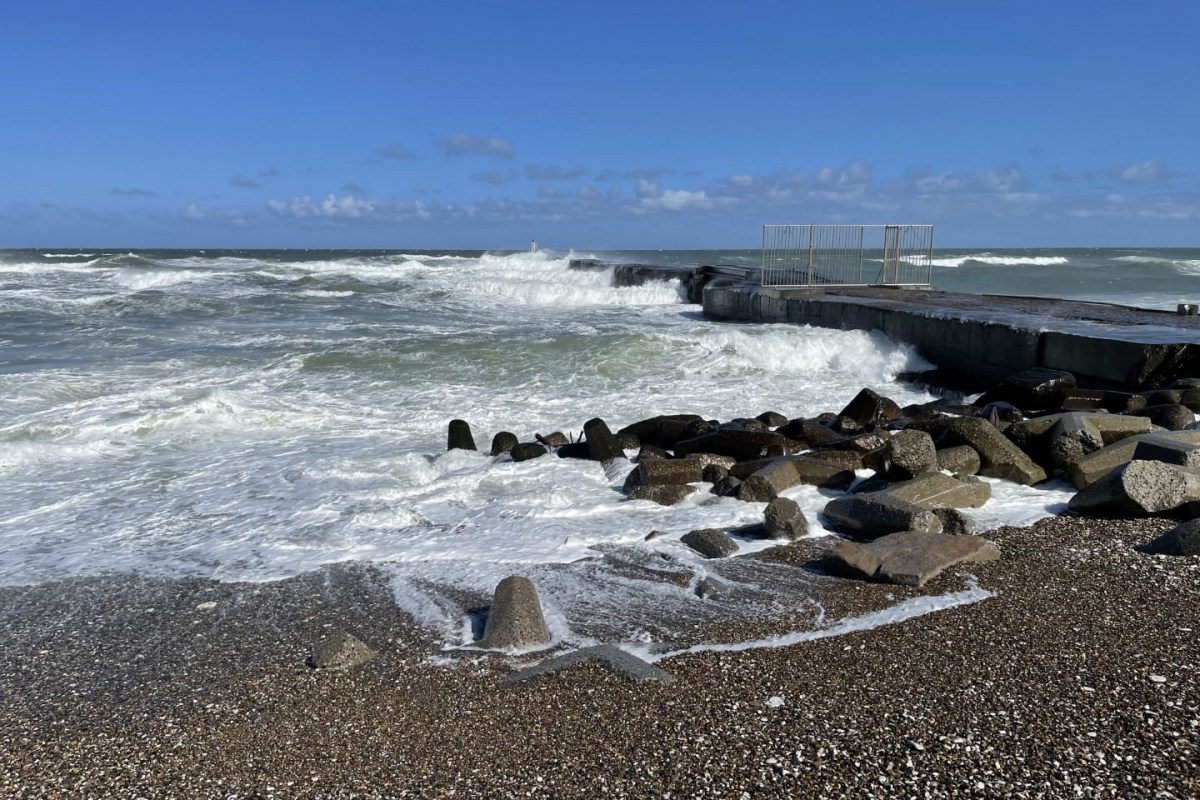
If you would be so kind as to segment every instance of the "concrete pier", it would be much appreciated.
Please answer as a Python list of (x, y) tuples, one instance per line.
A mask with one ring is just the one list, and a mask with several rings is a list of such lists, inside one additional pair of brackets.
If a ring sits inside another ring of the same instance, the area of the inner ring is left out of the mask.
[[(846, 330), (878, 330), (893, 339), (913, 345), (924, 358), (981, 389), (1014, 372), (1039, 366), (1073, 372), (1081, 387), (1139, 389), (1163, 386), (1180, 377), (1200, 377), (1200, 317), (1107, 304), (1028, 297), (960, 294), (927, 289), (864, 287), (780, 289), (759, 286), (757, 271), (751, 268), (706, 266), (657, 268), (653, 265), (621, 265), (613, 280), (619, 285), (653, 279), (681, 279), (689, 288), (689, 300), (701, 303), (707, 319), (741, 322), (795, 323)], [(612, 268), (617, 265), (591, 261), (588, 268)]]

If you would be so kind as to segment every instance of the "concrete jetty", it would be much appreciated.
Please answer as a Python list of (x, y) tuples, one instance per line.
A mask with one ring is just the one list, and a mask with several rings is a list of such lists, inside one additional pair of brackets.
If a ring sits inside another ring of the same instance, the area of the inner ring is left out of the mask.
[(570, 264), (577, 269), (614, 269), (615, 285), (639, 285), (648, 280), (679, 279), (687, 288), (688, 300), (702, 305), (708, 319), (742, 322), (794, 323), (846, 330), (878, 330), (895, 340), (914, 345), (924, 358), (956, 376), (956, 382), (981, 389), (1012, 373), (1040, 366), (1074, 373), (1081, 387), (1139, 389), (1161, 386), (1181, 377), (1200, 377), (1200, 317), (1109, 304), (1030, 297), (950, 293), (927, 288), (855, 287), (819, 287), (790, 289), (761, 286), (756, 268), (709, 265), (659, 267), (647, 264), (616, 264), (594, 260), (579, 260)]

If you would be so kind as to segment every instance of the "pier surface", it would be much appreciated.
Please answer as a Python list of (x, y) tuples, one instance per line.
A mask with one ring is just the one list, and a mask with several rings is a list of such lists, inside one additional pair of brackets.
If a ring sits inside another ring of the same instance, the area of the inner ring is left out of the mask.
[(845, 330), (878, 330), (892, 339), (914, 345), (924, 358), (982, 388), (1014, 372), (1039, 366), (1073, 372), (1082, 387), (1150, 389), (1183, 377), (1200, 377), (1200, 317), (1101, 303), (1031, 297), (951, 293), (929, 288), (853, 287), (786, 289), (760, 286), (757, 269), (700, 265), (691, 267), (615, 264), (591, 260), (572, 264), (576, 268), (615, 268), (614, 281), (619, 285), (636, 285), (652, 279), (680, 279), (687, 288), (689, 300), (702, 304), (705, 317), (725, 321), (805, 324)]

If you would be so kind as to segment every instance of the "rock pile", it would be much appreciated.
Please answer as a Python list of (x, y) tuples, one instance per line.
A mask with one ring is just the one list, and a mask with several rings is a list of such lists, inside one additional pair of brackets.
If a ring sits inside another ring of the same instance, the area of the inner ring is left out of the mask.
[[(1070, 373), (1040, 368), (1016, 373), (969, 404), (941, 400), (904, 407), (866, 388), (837, 413), (790, 419), (775, 411), (723, 422), (689, 414), (662, 415), (635, 422), (613, 433), (602, 418), (589, 419), (579, 442), (557, 433), (520, 444), (512, 434), (497, 434), (492, 457), (521, 460), (554, 452), (558, 457), (598, 460), (629, 498), (670, 506), (703, 492), (767, 505), (762, 530), (773, 538), (794, 539), (808, 533), (803, 511), (782, 494), (802, 484), (849, 492), (828, 502), (821, 515), (828, 527), (870, 544), (848, 541), (836, 545), (826, 561), (831, 570), (866, 578), (919, 585), (952, 564), (997, 558), (995, 547), (971, 535), (971, 520), (958, 509), (980, 507), (990, 499), (990, 485), (974, 475), (1032, 486), (1057, 476), (1071, 480), (1080, 491), (1069, 504), (1071, 512), (1095, 516), (1200, 518), (1200, 430), (1195, 421), (1200, 405), (1200, 379), (1183, 379), (1165, 388), (1137, 393), (1080, 389)], [(689, 531), (682, 541), (707, 558), (725, 558), (737, 552), (737, 541), (726, 530)], [(455, 419), (448, 434), (451, 448), (473, 442), (467, 423)]]

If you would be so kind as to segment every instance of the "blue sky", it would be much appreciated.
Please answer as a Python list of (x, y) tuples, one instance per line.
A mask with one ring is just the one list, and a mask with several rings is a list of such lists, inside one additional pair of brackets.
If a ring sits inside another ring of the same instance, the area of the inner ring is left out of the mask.
[(958, 2), (524, 2), (428, 3), (289, 0), (9, 4), (0, 71), (0, 246), (522, 248), (534, 237), (553, 249), (755, 247), (764, 222), (934, 222), (939, 246), (1200, 246), (1200, 2), (1048, 1)]

